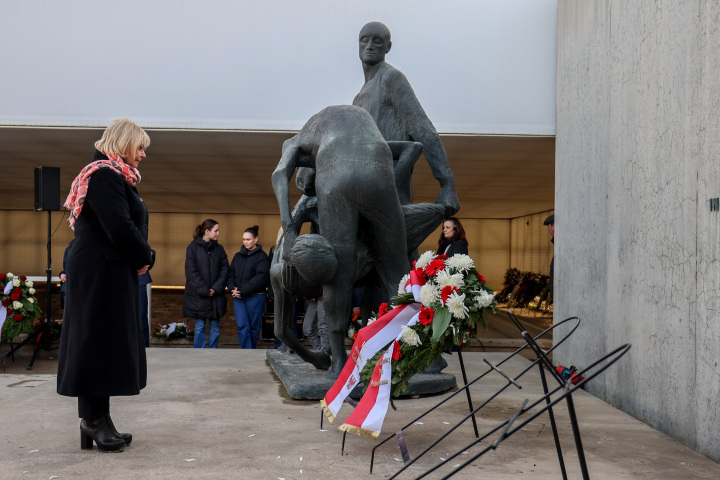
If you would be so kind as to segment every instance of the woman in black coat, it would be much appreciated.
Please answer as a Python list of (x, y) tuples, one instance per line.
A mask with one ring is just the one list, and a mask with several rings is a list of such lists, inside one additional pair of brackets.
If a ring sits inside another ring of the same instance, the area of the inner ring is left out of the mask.
[(443, 223), (442, 232), (438, 241), (438, 255), (443, 254), (449, 257), (451, 257), (456, 254), (468, 254), (468, 243), (465, 237), (465, 232), (463, 227), (459, 220), (455, 217), (451, 217)]
[(243, 235), (243, 246), (240, 251), (235, 254), (231, 263), (227, 281), (229, 290), (234, 298), (233, 303), (240, 347), (246, 349), (253, 349), (257, 347), (262, 314), (267, 297), (266, 291), (269, 281), (270, 260), (267, 254), (262, 250), (262, 246), (258, 244), (259, 227), (257, 225), (246, 229)]
[(205, 323), (209, 320), (209, 348), (217, 348), (220, 334), (219, 319), (226, 313), (227, 301), (224, 293), (228, 269), (228, 260), (225, 250), (217, 241), (220, 231), (219, 223), (211, 219), (206, 219), (203, 223), (197, 226), (193, 234), (194, 239), (188, 246), (186, 252), (185, 270), (186, 282), (183, 300), (183, 316), (195, 318), (194, 348), (206, 348)]
[(109, 397), (114, 396), (137, 395), (146, 384), (147, 373), (145, 350), (139, 314), (138, 274), (146, 272), (152, 263), (151, 249), (147, 241), (148, 211), (134, 186), (141, 180), (137, 167), (144, 158), (151, 139), (140, 127), (126, 119), (112, 121), (95, 146), (97, 151), (93, 162), (86, 166), (74, 181), (65, 205), (71, 211), (70, 224), (75, 231), (75, 241), (67, 262), (66, 300), (58, 364), (57, 390), (60, 395), (78, 397), (82, 449), (89, 449), (96, 442), (100, 451), (120, 451), (132, 441), (132, 435), (117, 433), (109, 413)]

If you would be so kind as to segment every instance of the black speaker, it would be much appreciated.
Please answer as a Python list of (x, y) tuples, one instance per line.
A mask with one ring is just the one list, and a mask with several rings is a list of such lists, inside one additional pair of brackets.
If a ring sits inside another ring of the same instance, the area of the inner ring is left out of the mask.
[(34, 210), (59, 211), (61, 206), (60, 201), (60, 167), (36, 167), (34, 171), (35, 199), (35, 203)]

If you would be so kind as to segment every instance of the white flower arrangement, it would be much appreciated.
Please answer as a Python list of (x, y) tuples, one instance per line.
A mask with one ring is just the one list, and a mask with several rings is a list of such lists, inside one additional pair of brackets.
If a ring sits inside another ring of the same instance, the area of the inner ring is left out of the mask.
[(458, 254), (451, 257), (447, 259), (447, 266), (451, 269), (455, 270), (461, 273), (464, 273), (468, 271), (472, 268), (474, 268), (474, 263), (471, 257), (467, 255), (463, 254)]
[(429, 308), (434, 303), (440, 300), (440, 295), (441, 291), (438, 285), (429, 282), (421, 287), (420, 292), (420, 300), (423, 305)]
[(448, 309), (453, 317), (460, 320), (464, 319), (468, 316), (469, 310), (465, 303), (465, 294), (460, 294), (453, 292), (448, 297), (445, 303), (445, 305)]
[(401, 342), (411, 346), (417, 346), (422, 345), (419, 335), (411, 328), (404, 324), (401, 328)]

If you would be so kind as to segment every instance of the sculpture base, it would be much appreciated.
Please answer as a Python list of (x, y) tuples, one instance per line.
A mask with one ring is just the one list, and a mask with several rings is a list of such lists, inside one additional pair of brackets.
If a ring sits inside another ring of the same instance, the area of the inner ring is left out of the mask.
[[(272, 350), (267, 350), (266, 359), (292, 399), (301, 400), (321, 400), (332, 386), (336, 379), (330, 375), (328, 371), (319, 370), (309, 363), (303, 361), (298, 355)], [(418, 373), (411, 378), (404, 396), (432, 394), (440, 393), (455, 387), (457, 383), (454, 374), (439, 373)], [(351, 398), (358, 399), (362, 396), (363, 387), (361, 383), (351, 392)]]

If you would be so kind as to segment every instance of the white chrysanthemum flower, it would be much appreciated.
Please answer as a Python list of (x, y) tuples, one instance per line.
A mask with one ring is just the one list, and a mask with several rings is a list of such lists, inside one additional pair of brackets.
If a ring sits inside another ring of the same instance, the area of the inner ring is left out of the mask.
[(440, 300), (441, 289), (436, 285), (429, 282), (421, 287), (419, 297), (420, 295), (420, 302), (426, 307), (430, 308), (431, 304)]
[(7, 272), (6, 275), (7, 279), (11, 279), (15, 276), (10, 272)]
[(494, 298), (492, 294), (484, 290), (479, 292), (475, 299), (476, 302), (479, 308), (484, 308), (489, 307), (492, 303)]
[(406, 344), (413, 346), (417, 346), (422, 344), (419, 335), (412, 329), (405, 325), (401, 326), (401, 336), (400, 341)]
[(18, 301), (13, 301), (12, 306), (13, 310), (18, 310), (22, 308), (22, 303), (21, 303)]
[(452, 316), (458, 319), (463, 319), (467, 317), (469, 311), (467, 306), (465, 306), (465, 294), (458, 294), (454, 292), (449, 295), (447, 300), (445, 304)]
[(375, 321), (377, 319), (374, 317), (370, 317), (367, 321), (366, 326), (369, 325)]
[(33, 288), (29, 288), (28, 293), (32, 295), (36, 293), (36, 290)]
[(474, 263), (471, 257), (467, 255), (463, 254), (456, 254), (446, 260), (446, 265), (451, 268), (463, 273), (474, 267)]
[(410, 277), (409, 273), (405, 275), (404, 275), (399, 283), (398, 288), (398, 295), (406, 293), (405, 289), (405, 285), (406, 285)]
[(416, 263), (416, 268), (424, 268), (434, 259), (435, 255), (436, 254), (432, 251), (425, 251), (419, 258)]
[(435, 279), (441, 289), (446, 286), (454, 287), (459, 289), (464, 286), (464, 282), (463, 275), (459, 273), (449, 274), (447, 270), (443, 268), (437, 275)]
[(20, 280), (18, 278), (14, 278), (12, 281), (14, 287), (19, 287), (20, 285)]
[(29, 280), (28, 279), (25, 283), (25, 285), (29, 288), (34, 286), (33, 281)]

